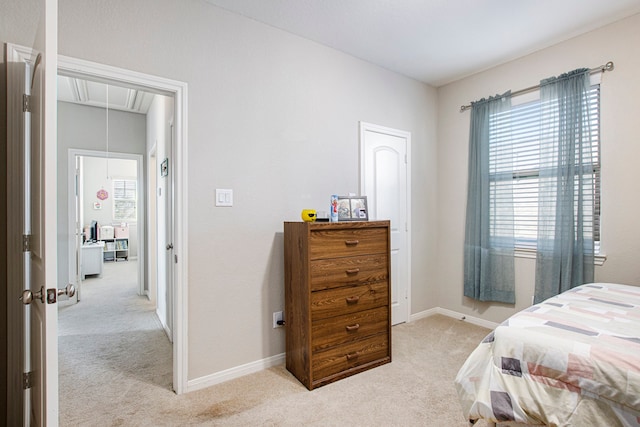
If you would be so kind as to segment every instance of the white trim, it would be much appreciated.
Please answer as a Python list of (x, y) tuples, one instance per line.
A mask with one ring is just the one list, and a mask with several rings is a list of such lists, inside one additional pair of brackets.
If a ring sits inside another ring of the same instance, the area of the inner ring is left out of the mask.
[[(43, 59), (44, 85), (44, 129), (42, 129), (44, 137), (44, 156), (43, 160), (44, 170), (44, 232), (48, 237), (44, 238), (45, 269), (46, 274), (45, 281), (50, 286), (57, 287), (57, 267), (58, 263), (57, 244), (58, 229), (57, 225), (58, 219), (56, 214), (58, 201), (57, 184), (57, 112), (57, 75), (56, 71), (58, 59), (58, 0), (44, 0), (44, 33), (39, 36), (44, 38), (44, 55)], [(45, 328), (46, 338), (45, 342), (43, 366), (45, 371), (43, 395), (45, 410), (43, 418), (44, 425), (51, 427), (57, 427), (59, 423), (59, 410), (58, 309), (57, 304), (47, 304), (45, 311), (46, 324)], [(34, 45), (38, 49), (38, 42)]]
[(173, 388), (178, 395), (187, 391), (188, 357), (188, 268), (188, 214), (187, 199), (188, 183), (187, 179), (188, 163), (187, 155), (188, 149), (187, 115), (188, 111), (187, 90), (187, 83), (168, 79), (106, 65), (60, 55), (58, 59), (58, 71), (65, 75), (78, 76), (108, 82), (115, 81), (174, 98), (175, 118), (175, 147), (176, 157), (174, 161), (175, 214), (174, 221), (174, 252), (178, 257), (178, 261), (174, 266), (173, 303)]
[(411, 276), (412, 267), (411, 263), (412, 257), (412, 244), (411, 240), (412, 230), (411, 207), (412, 194), (411, 187), (411, 166), (412, 162), (411, 153), (411, 132), (386, 127), (362, 121), (359, 122), (360, 143), (359, 147), (360, 153), (360, 179), (359, 188), (361, 195), (363, 191), (365, 177), (364, 152), (364, 135), (366, 131), (370, 131), (399, 137), (406, 139), (406, 157), (405, 161), (407, 174), (406, 179), (406, 218), (407, 222), (405, 226), (406, 231), (407, 261), (407, 270), (406, 274), (407, 280), (407, 309), (406, 317), (409, 321), (411, 317), (411, 297), (412, 285)]
[(285, 362), (285, 353), (281, 353), (270, 357), (235, 367), (209, 375), (191, 380), (188, 381), (187, 391), (189, 392), (202, 389), (231, 380), (267, 369), (271, 367), (280, 365)]
[(412, 322), (438, 314), (438, 307), (426, 310), (413, 314), (411, 314), (409, 318), (409, 322)]
[(411, 315), (410, 320), (411, 322), (437, 314), (439, 314), (456, 319), (467, 322), (472, 324), (490, 329), (495, 329), (499, 324), (499, 323), (488, 321), (477, 317), (466, 315), (462, 313), (439, 307), (434, 308), (417, 313)]

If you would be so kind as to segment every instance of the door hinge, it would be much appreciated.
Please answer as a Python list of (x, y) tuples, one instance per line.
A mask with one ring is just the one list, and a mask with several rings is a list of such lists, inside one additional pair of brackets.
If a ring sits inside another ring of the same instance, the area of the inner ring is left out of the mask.
[(23, 373), (23, 390), (25, 390), (30, 389), (33, 385), (34, 378), (34, 374), (33, 371), (29, 371), (31, 372), (27, 372)]
[(26, 94), (23, 94), (23, 112), (31, 112), (31, 96)]
[(23, 252), (30, 252), (32, 248), (32, 235), (28, 234), (24, 234), (23, 237)]

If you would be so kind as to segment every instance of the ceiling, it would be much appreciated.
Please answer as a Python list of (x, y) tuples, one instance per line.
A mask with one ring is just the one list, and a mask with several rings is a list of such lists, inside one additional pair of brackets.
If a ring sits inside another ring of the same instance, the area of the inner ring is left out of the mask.
[(331, 47), (380, 66), (437, 87), (550, 46), (594, 29), (640, 12), (640, 1), (636, 0), (205, 0), (212, 4), (255, 20)]
[(142, 114), (146, 115), (153, 100), (154, 94), (141, 91), (136, 89), (117, 86), (65, 76), (58, 75), (58, 100), (68, 102), (90, 106), (104, 108), (108, 101), (108, 109), (117, 110)]
[[(211, 4), (330, 47), (393, 71), (437, 87), (550, 46), (620, 19), (640, 12), (640, 0), (204, 0)], [(146, 114), (155, 95), (134, 89), (126, 88), (64, 76), (58, 76), (58, 100), (104, 108), (108, 96), (110, 109)]]

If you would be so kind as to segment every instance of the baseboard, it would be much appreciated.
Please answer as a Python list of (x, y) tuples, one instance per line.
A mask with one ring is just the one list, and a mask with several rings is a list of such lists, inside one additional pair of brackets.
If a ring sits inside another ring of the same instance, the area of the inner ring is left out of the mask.
[(499, 324), (494, 322), (488, 321), (477, 317), (466, 315), (462, 313), (457, 312), (439, 307), (438, 307), (427, 310), (410, 315), (410, 321), (414, 321), (431, 316), (435, 314), (441, 314), (449, 317), (468, 322), (472, 324), (490, 329), (495, 329)]
[(163, 319), (161, 311), (157, 308), (156, 309), (156, 319), (164, 331), (167, 337), (172, 344), (173, 342), (173, 336), (172, 332), (167, 323), (162, 320)]
[(285, 362), (285, 352), (277, 355), (235, 367), (209, 375), (188, 381), (186, 393), (202, 389), (256, 372), (275, 366), (279, 365)]
[(433, 315), (438, 314), (438, 308), (434, 308), (417, 313), (415, 313), (410, 315), (410, 319), (409, 321), (411, 322), (425, 318)]
[[(191, 380), (187, 381), (187, 388), (184, 392), (189, 392), (199, 390), (253, 373), (275, 366), (279, 365), (285, 362), (285, 352), (277, 355), (235, 367), (209, 375)], [(437, 314), (440, 314), (490, 329), (493, 329), (499, 325), (476, 317), (466, 315), (450, 310), (437, 307), (410, 315), (410, 322), (411, 322)]]

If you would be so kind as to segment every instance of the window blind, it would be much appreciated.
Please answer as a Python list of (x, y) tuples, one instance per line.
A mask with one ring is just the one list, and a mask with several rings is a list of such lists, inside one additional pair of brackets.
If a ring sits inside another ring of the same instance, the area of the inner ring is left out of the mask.
[(116, 221), (135, 221), (137, 214), (137, 183), (135, 180), (117, 179), (113, 179), (114, 219)]
[[(564, 124), (560, 118), (566, 113), (559, 114), (557, 105), (543, 105), (540, 99), (519, 105), (513, 106), (511, 110), (491, 117), (489, 127), (490, 146), (489, 151), (490, 173), (490, 215), (494, 216), (493, 227), (490, 231), (492, 237), (498, 243), (501, 237), (508, 236), (507, 230), (514, 229), (516, 247), (526, 249), (535, 249), (537, 236), (539, 190), (545, 171), (540, 165), (546, 164), (544, 156), (557, 154), (541, 152), (540, 141), (558, 131)], [(597, 250), (600, 239), (600, 134), (599, 126), (600, 118), (600, 85), (593, 85), (585, 101), (589, 113), (582, 119), (588, 122), (587, 131), (576, 140), (575, 167), (573, 177), (575, 181), (581, 180), (583, 185), (589, 185), (594, 198), (587, 203), (586, 222), (594, 225), (588, 231), (588, 235), (594, 240)], [(541, 129), (542, 118), (553, 118), (551, 128)], [(546, 185), (558, 184), (547, 180)], [(574, 190), (575, 198), (579, 197), (578, 191)]]

